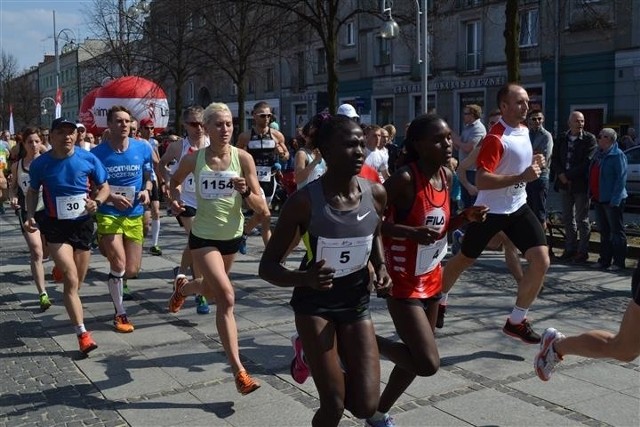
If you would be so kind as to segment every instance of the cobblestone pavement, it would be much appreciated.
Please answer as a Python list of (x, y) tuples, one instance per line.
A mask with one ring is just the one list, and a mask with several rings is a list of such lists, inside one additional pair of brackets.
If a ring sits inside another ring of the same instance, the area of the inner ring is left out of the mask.
[[(172, 426), (177, 425), (202, 426), (308, 426), (319, 401), (312, 379), (299, 386), (288, 374), (292, 353), (288, 338), (294, 330), (293, 316), (287, 302), (291, 291), (266, 284), (255, 275), (262, 247), (260, 237), (249, 238), (249, 254), (238, 257), (231, 276), (236, 288), (236, 312), (242, 358), (249, 371), (263, 382), (261, 389), (246, 397), (238, 396), (215, 327), (214, 314), (199, 316), (190, 300), (176, 316), (167, 312), (166, 303), (170, 293), (173, 266), (177, 264), (186, 239), (172, 218), (163, 218), (161, 237), (163, 257), (145, 256), (140, 279), (129, 282), (136, 299), (126, 305), (137, 331), (122, 336), (111, 330), (112, 308), (105, 285), (107, 262), (95, 252), (82, 294), (86, 322), (100, 346), (89, 358), (82, 358), (62, 304), (61, 285), (47, 283), (55, 306), (41, 314), (27, 261), (28, 252), (12, 215), (0, 215), (0, 359), (0, 426)], [(568, 357), (548, 384), (538, 380), (531, 366), (536, 347), (505, 337), (500, 331), (515, 299), (514, 282), (506, 273), (499, 254), (490, 253), (464, 274), (452, 293), (445, 326), (437, 335), (442, 367), (434, 377), (417, 379), (391, 410), (398, 426), (541, 425), (636, 426), (640, 423), (640, 371), (639, 364)], [(550, 270), (544, 290), (530, 313), (537, 330), (553, 326), (570, 335), (594, 327), (616, 330), (628, 301), (630, 270), (620, 274), (598, 272), (582, 267), (555, 264)], [(378, 334), (397, 338), (383, 300), (372, 299), (372, 314)], [(364, 424), (346, 412), (340, 425), (351, 426)], [(393, 366), (382, 360), (382, 377), (385, 382)], [(294, 266), (301, 254), (298, 250), (289, 262)]]

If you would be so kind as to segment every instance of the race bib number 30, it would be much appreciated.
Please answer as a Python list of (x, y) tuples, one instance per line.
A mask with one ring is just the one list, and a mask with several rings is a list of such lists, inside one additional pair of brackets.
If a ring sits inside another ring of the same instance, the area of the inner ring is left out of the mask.
[(335, 269), (335, 278), (342, 277), (366, 267), (371, 253), (372, 248), (373, 236), (353, 238), (328, 238), (318, 237), (317, 244), (316, 260), (324, 259), (326, 262), (324, 265)]
[(234, 189), (232, 179), (239, 176), (236, 172), (226, 171), (204, 171), (199, 174), (199, 188), (201, 197), (205, 199), (215, 199), (233, 196), (235, 190)]
[(85, 203), (86, 194), (78, 194), (80, 195), (68, 196), (60, 196), (56, 198), (57, 217), (62, 220), (75, 219), (86, 214), (85, 208), (86, 202)]

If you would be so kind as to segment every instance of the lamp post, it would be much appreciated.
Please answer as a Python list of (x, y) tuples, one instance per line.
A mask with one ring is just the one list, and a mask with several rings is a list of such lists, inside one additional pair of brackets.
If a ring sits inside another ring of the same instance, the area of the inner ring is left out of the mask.
[[(416, 41), (417, 61), (420, 68), (421, 80), (421, 90), (422, 106), (425, 114), (428, 110), (428, 19), (427, 4), (428, 0), (425, 0), (424, 8), (421, 9), (420, 0), (415, 0), (416, 8)], [(392, 39), (398, 36), (399, 30), (398, 25), (391, 15), (391, 7), (386, 7), (386, 1), (382, 0), (381, 3), (382, 14), (386, 17), (380, 34), (382, 38)], [(422, 38), (421, 29), (424, 28), (424, 39)]]
[[(56, 24), (55, 9), (53, 12), (54, 49), (56, 72), (56, 99), (58, 98), (58, 94), (60, 90), (60, 74), (61, 72), (60, 67), (59, 46), (59, 42), (60, 36), (64, 34), (67, 38), (67, 44), (64, 46), (70, 45), (72, 49), (74, 44), (74, 39), (77, 40), (77, 37), (74, 31), (68, 28), (63, 28), (58, 32), (56, 28)], [(56, 108), (56, 119), (61, 115), (61, 106), (58, 112)], [(70, 40), (67, 32), (69, 32), (74, 36)], [(54, 101), (55, 105), (58, 103)]]
[(120, 42), (123, 46), (126, 42), (125, 35), (127, 28), (127, 19), (137, 19), (141, 15), (148, 13), (150, 9), (150, 4), (145, 0), (140, 0), (131, 5), (127, 10), (126, 5), (126, 0), (118, 0), (118, 14), (119, 34)]
[[(55, 110), (56, 104), (55, 100), (51, 97), (45, 97), (41, 100), (40, 104), (41, 116), (45, 116), (50, 113), (46, 106), (47, 101), (50, 101), (53, 106), (54, 111)], [(40, 122), (42, 125), (42, 120)], [(51, 124), (50, 122), (49, 125)]]

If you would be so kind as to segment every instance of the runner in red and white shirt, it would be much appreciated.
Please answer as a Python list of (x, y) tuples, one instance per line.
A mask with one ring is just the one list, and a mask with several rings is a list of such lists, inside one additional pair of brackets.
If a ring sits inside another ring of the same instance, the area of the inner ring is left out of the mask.
[(540, 155), (533, 156), (528, 130), (524, 124), (529, 106), (529, 99), (525, 89), (515, 84), (507, 84), (499, 90), (497, 98), (502, 117), (499, 123), (493, 126), (483, 141), (477, 161), (477, 175), (476, 184), (479, 190), (476, 205), (486, 205), (490, 209), (485, 222), (481, 224), (470, 224), (462, 244), (461, 251), (448, 261), (443, 273), (443, 297), (440, 304), (446, 305), (448, 293), (462, 272), (472, 265), (482, 252), (491, 238), (500, 231), (504, 232), (524, 255), (529, 265), (519, 285), (514, 308), (503, 329), (504, 333), (530, 344), (540, 343), (540, 335), (534, 332), (526, 317), (530, 306), (535, 299), (543, 283), (544, 277), (549, 265), (548, 249), (546, 245), (546, 238), (542, 226), (526, 203), (526, 183), (539, 178), (545, 159)]

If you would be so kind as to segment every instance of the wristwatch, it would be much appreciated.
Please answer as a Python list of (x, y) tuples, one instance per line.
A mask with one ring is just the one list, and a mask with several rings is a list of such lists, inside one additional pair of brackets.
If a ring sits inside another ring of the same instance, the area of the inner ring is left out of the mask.
[(246, 191), (242, 193), (240, 193), (242, 198), (245, 199), (250, 196), (252, 192), (250, 187), (247, 187)]
[(94, 201), (96, 204), (97, 208), (100, 208), (102, 204), (102, 201), (98, 200), (100, 199), (95, 199)]

